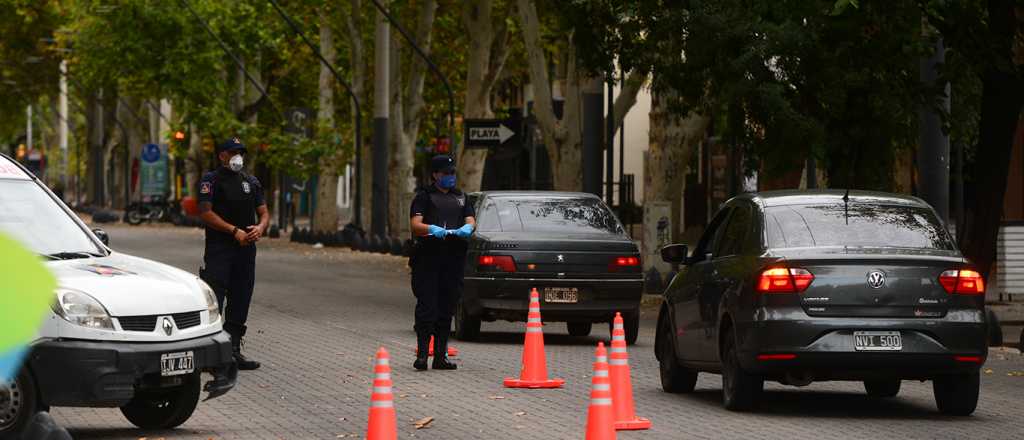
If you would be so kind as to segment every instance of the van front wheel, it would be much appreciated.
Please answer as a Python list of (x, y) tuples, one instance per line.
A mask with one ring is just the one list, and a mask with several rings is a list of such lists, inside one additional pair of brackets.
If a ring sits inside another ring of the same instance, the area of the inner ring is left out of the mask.
[(187, 377), (183, 385), (170, 388), (147, 390), (138, 390), (132, 400), (121, 408), (122, 414), (132, 423), (140, 428), (147, 429), (173, 429), (184, 423), (190, 418), (197, 406), (200, 396), (200, 374), (196, 373)]

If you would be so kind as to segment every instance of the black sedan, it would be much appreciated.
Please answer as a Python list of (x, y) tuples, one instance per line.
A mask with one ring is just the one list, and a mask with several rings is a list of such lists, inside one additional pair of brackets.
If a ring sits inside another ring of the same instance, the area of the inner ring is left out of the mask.
[(526, 321), (530, 290), (536, 287), (540, 294), (544, 322), (566, 322), (570, 335), (583, 336), (590, 334), (593, 323), (611, 322), (616, 312), (622, 312), (628, 344), (636, 341), (639, 327), (639, 309), (643, 288), (640, 254), (636, 244), (627, 236), (623, 227), (612, 211), (597, 196), (581, 193), (545, 192), (481, 192), (471, 198), (477, 209), (477, 228), (470, 240), (462, 299), (457, 305), (455, 320), (456, 337), (471, 341), (478, 337), (482, 321)]
[(684, 244), (662, 248), (663, 260), (685, 265), (666, 290), (658, 321), (656, 351), (665, 392), (691, 392), (700, 371), (722, 374), (724, 405), (731, 410), (747, 410), (757, 405), (765, 379), (795, 386), (830, 380), (863, 381), (867, 394), (880, 398), (897, 396), (902, 380), (932, 380), (938, 410), (950, 415), (969, 415), (975, 410), (979, 393), (979, 371), (987, 356), (983, 279), (964, 258), (931, 207), (917, 198), (880, 193), (827, 191), (821, 192), (768, 192), (739, 196), (726, 203), (712, 220), (690, 257)]

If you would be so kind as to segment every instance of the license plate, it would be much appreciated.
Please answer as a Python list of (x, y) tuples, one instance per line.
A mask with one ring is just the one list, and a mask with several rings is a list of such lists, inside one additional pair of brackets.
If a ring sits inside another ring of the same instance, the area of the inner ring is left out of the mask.
[(544, 294), (545, 302), (550, 303), (577, 303), (579, 299), (579, 289), (574, 287), (549, 287), (544, 289)]
[(194, 373), (194, 355), (192, 351), (187, 352), (169, 353), (161, 355), (161, 372), (162, 376), (173, 376)]
[(854, 348), (858, 351), (898, 351), (902, 350), (902, 337), (900, 332), (896, 331), (854, 331)]

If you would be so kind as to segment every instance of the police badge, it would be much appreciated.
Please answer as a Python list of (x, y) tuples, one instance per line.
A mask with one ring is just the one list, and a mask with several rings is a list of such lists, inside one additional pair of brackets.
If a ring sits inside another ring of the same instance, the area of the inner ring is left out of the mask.
[(243, 192), (248, 193), (246, 194), (250, 193), (250, 186), (249, 182), (243, 180), (242, 185)]

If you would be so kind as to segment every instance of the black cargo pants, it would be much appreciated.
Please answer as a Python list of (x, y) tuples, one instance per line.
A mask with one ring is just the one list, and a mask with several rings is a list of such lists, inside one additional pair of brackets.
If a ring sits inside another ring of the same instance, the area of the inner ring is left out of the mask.
[(206, 246), (204, 258), (204, 268), (200, 270), (200, 276), (214, 291), (224, 319), (224, 330), (236, 338), (244, 337), (249, 309), (253, 293), (255, 277), (256, 245), (240, 246), (235, 243), (211, 243)]
[(435, 336), (435, 354), (440, 350), (446, 350), (455, 306), (462, 296), (465, 255), (440, 254), (439, 255), (425, 255), (417, 256), (411, 261), (412, 269), (412, 289), (417, 301), (415, 312), (415, 328), (420, 346), (427, 344), (431, 336)]

